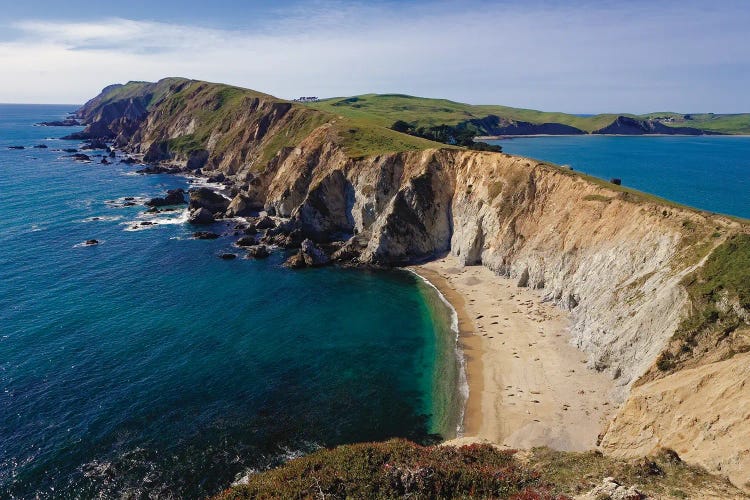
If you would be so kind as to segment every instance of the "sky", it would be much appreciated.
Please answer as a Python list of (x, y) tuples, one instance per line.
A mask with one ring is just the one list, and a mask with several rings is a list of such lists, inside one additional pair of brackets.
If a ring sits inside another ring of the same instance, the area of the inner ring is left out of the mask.
[(402, 93), (479, 104), (493, 104), (574, 113), (676, 111), (681, 112), (750, 112), (750, 2), (746, 0), (619, 1), (601, 0), (410, 1), (350, 2), (331, 0), (258, 1), (130, 0), (123, 2), (0, 0), (0, 102), (53, 103), (83, 103), (111, 83), (179, 76), (233, 84), (288, 98), (303, 96), (333, 97), (372, 93)]

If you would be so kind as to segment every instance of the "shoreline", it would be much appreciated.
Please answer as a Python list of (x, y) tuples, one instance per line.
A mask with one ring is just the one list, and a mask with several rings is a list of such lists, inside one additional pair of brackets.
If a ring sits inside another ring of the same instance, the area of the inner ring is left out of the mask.
[(581, 451), (595, 448), (598, 437), (612, 417), (617, 406), (611, 395), (615, 383), (605, 375), (586, 368), (586, 355), (568, 343), (568, 314), (547, 303), (530, 290), (517, 287), (511, 279), (499, 276), (484, 266), (462, 267), (453, 256), (409, 268), (436, 288), (454, 308), (458, 317), (459, 329), (458, 344), (463, 353), (469, 392), (464, 411), (464, 436), (448, 441), (462, 444), (480, 441), (493, 443), (505, 448), (527, 448), (542, 446), (568, 451)]
[(481, 348), (480, 341), (473, 333), (473, 326), (465, 308), (463, 297), (452, 289), (444, 278), (438, 273), (420, 266), (412, 266), (405, 269), (417, 276), (434, 289), (442, 300), (450, 307), (455, 315), (456, 323), (456, 354), (461, 357), (461, 370), (460, 383), (465, 384), (466, 393), (464, 396), (463, 407), (460, 412), (461, 418), (457, 425), (458, 432), (455, 439), (459, 439), (476, 434), (481, 426), (482, 412), (475, 395), (481, 395), (483, 389)]

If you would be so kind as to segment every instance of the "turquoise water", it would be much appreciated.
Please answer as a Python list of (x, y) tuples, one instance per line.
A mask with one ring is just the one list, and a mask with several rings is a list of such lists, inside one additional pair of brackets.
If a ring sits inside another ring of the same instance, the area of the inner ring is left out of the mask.
[[(192, 228), (180, 220), (180, 214), (156, 216), (160, 224), (129, 232), (131, 221), (142, 220), (144, 207), (119, 207), (106, 202), (129, 196), (151, 197), (175, 187), (188, 187), (186, 178), (132, 175), (137, 166), (76, 163), (55, 149), (76, 144), (48, 138), (63, 136), (71, 129), (32, 127), (35, 122), (60, 118), (73, 107), (0, 105), (0, 436), (0, 497), (82, 498), (131, 496), (197, 497), (223, 489), (248, 470), (262, 468), (317, 447), (400, 436), (428, 443), (438, 434), (451, 435), (459, 418), (458, 367), (449, 311), (432, 289), (406, 272), (370, 272), (336, 269), (292, 271), (280, 267), (284, 255), (276, 254), (266, 261), (220, 260), (217, 254), (233, 250), (229, 236), (208, 242), (189, 239)], [(86, 248), (79, 244), (94, 237), (102, 244)], [(26, 150), (8, 150), (9, 145), (25, 145)], [(49, 149), (28, 149), (43, 142)]]
[(607, 180), (621, 177), (623, 185), (654, 194), (681, 203), (714, 212), (750, 218), (750, 137), (724, 136), (685, 137), (680, 136), (553, 136), (543, 137), (515, 138), (489, 142), (501, 145), (505, 152), (570, 166), (579, 171)]

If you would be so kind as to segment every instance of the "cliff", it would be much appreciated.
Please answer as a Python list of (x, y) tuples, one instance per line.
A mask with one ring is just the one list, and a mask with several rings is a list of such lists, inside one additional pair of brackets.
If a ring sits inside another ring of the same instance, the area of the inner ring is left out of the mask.
[(606, 135), (647, 135), (651, 134), (668, 135), (720, 135), (720, 133), (691, 127), (679, 127), (666, 125), (657, 120), (649, 119), (638, 119), (626, 116), (618, 116), (612, 123), (605, 127), (596, 130), (592, 132), (593, 134)]
[[(650, 448), (684, 446), (683, 432), (692, 425), (693, 405), (671, 427), (644, 420), (660, 418), (663, 423), (677, 406), (676, 395), (657, 385), (669, 380), (683, 381), (684, 368), (726, 372), (721, 360), (746, 348), (744, 341), (750, 319), (747, 284), (730, 282), (733, 266), (713, 266), (718, 254), (733, 262), (750, 248), (747, 223), (686, 208), (551, 165), (505, 154), (467, 151), (400, 134), (375, 123), (340, 116), (235, 87), (172, 78), (153, 84), (136, 83), (107, 89), (78, 112), (88, 126), (81, 136), (108, 138), (131, 154), (142, 154), (147, 161), (163, 163), (225, 179), (236, 196), (232, 205), (272, 211), (285, 220), (275, 229), (268, 230), (260, 241), (296, 248), (308, 237), (335, 261), (355, 265), (397, 265), (426, 260), (450, 251), (466, 265), (482, 265), (512, 278), (570, 312), (572, 341), (588, 355), (589, 366), (610, 374), (619, 383), (615, 401), (626, 403), (602, 441), (606, 450), (642, 454)], [(718, 470), (720, 449), (703, 439), (690, 444), (711, 470)], [(724, 393), (727, 404), (747, 408), (749, 395), (746, 388)], [(732, 462), (741, 470), (750, 471), (750, 451), (744, 450)], [(720, 390), (721, 375), (703, 380), (704, 391)], [(660, 391), (661, 397), (648, 399), (648, 412), (638, 411), (647, 391)], [(745, 424), (726, 427), (729, 438), (740, 438)], [(639, 428), (650, 426), (652, 437), (644, 440)], [(745, 471), (733, 477), (740, 484), (750, 479)], [(748, 445), (735, 440), (737, 450)], [(630, 391), (642, 376), (642, 385)]]

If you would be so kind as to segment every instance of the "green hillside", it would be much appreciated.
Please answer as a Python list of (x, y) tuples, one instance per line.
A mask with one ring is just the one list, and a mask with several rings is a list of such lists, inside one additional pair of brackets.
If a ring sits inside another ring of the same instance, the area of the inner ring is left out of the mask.
[(496, 105), (473, 105), (442, 99), (425, 98), (398, 94), (366, 94), (352, 97), (338, 97), (305, 104), (310, 107), (347, 117), (372, 120), (383, 126), (390, 126), (397, 120), (403, 120), (416, 126), (431, 127), (438, 125), (456, 125), (471, 120), (484, 118), (492, 114), (508, 120), (528, 122), (533, 124), (552, 123), (567, 125), (589, 132), (603, 128), (610, 124), (619, 116), (626, 116), (639, 119), (655, 119), (670, 118), (661, 122), (668, 126), (679, 127), (690, 127), (731, 134), (750, 134), (750, 113), (725, 115), (706, 114), (653, 113), (645, 115), (619, 114), (602, 114), (584, 117), (570, 114), (555, 112), (547, 112)]

